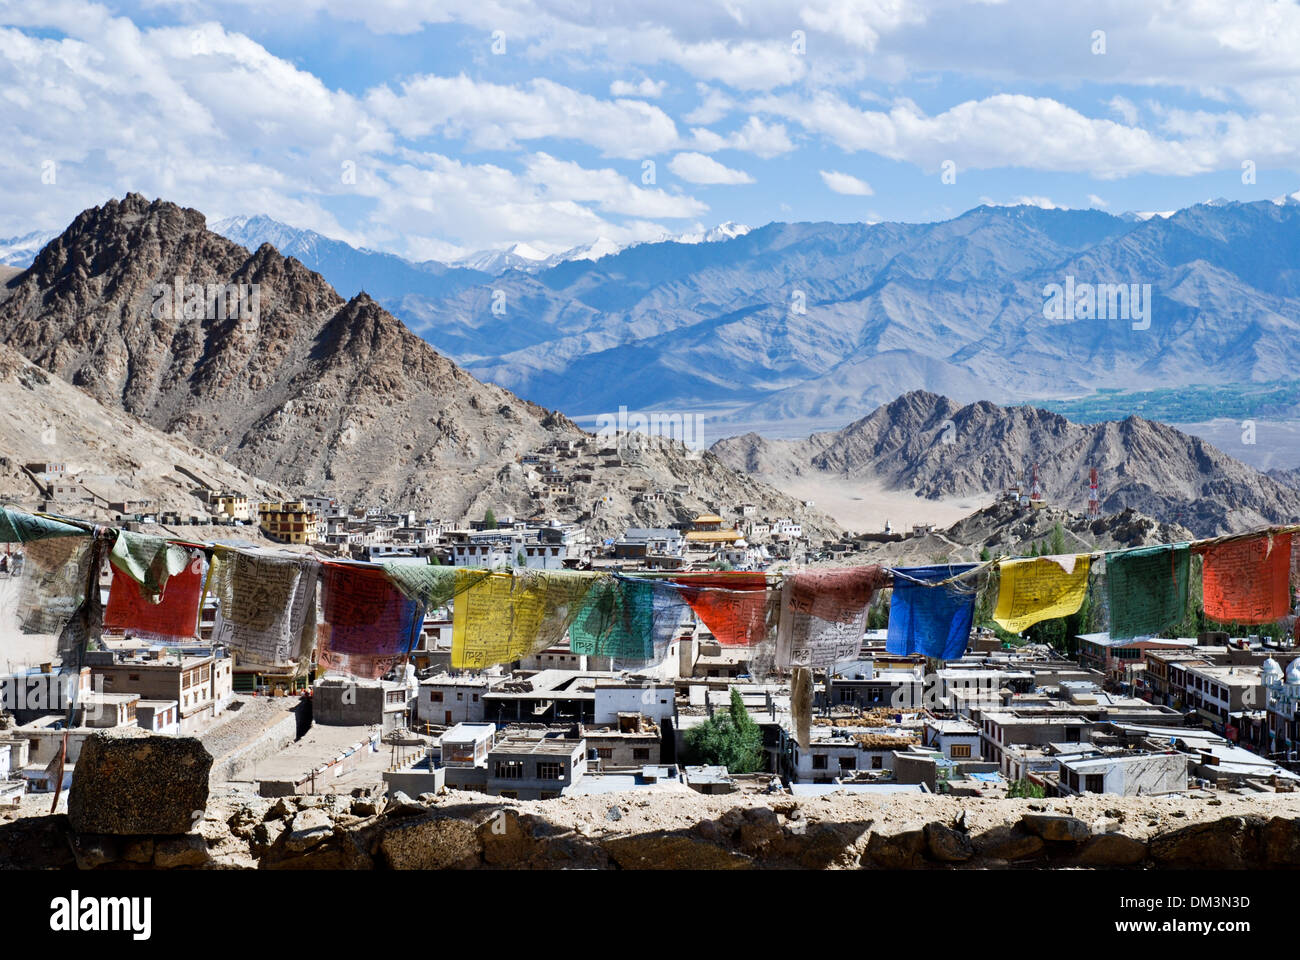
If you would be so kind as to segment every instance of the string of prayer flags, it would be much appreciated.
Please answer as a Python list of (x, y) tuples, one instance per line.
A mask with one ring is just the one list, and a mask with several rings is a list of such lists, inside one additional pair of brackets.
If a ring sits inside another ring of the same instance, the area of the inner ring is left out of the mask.
[(1183, 618), (1186, 614), (1189, 588), (1190, 554), (1189, 543), (1154, 546), (1106, 554), (1106, 579), (1111, 623), (1110, 636), (1114, 639), (1129, 639), (1134, 637), (1155, 635)]
[(319, 563), (313, 559), (301, 557), (254, 555), (219, 547), (214, 553), (209, 574), (208, 592), (218, 600), (218, 610), (212, 639), (238, 653), (241, 660), (249, 663), (277, 667), (300, 662), (310, 654), (316, 638), (316, 591)]
[(787, 575), (782, 585), (781, 613), (776, 644), (776, 667), (781, 668), (800, 666), (827, 669), (838, 661), (859, 655), (866, 628), (867, 612), (875, 592), (890, 583), (890, 574), (884, 567), (871, 566), (825, 571), (809, 571)]
[(155, 536), (123, 530), (118, 533), (110, 555), (110, 564), (139, 584), (142, 591), (151, 602), (156, 602), (162, 595), (168, 579), (186, 569), (192, 559), (190, 550)]
[(88, 532), (78, 526), (5, 508), (0, 508), (0, 543), (23, 543), (55, 537), (78, 536), (88, 536)]
[(687, 609), (676, 587), (660, 580), (615, 576), (597, 580), (588, 593), (582, 607), (569, 628), (570, 650), (576, 654), (611, 657), (618, 660), (646, 664), (662, 659)]
[(765, 573), (720, 573), (677, 577), (673, 578), (683, 598), (720, 644), (738, 646), (757, 646), (765, 639), (776, 617), (771, 600), (780, 596), (778, 591), (769, 591)]
[(108, 601), (103, 620), (105, 627), (165, 643), (195, 638), (202, 591), (204, 565), (201, 552), (189, 550), (189, 558), (183, 569), (169, 576), (158, 602), (153, 602), (146, 596), (137, 580), (114, 564)]
[(1005, 630), (1017, 633), (1042, 620), (1071, 616), (1079, 610), (1086, 596), (1091, 565), (1089, 554), (1052, 556), (1001, 561), (998, 566), (999, 574), (998, 597), (993, 619)]
[(456, 568), (456, 585), (454, 591), (451, 666), (458, 669), (483, 669), (494, 664), (512, 662), (559, 642), (581, 608), (582, 601), (596, 578), (590, 573), (526, 570), (509, 573)]
[(403, 654), (409, 650), (423, 623), (421, 605), (410, 599), (390, 581), (381, 567), (327, 562), (322, 565), (322, 601), (324, 621), (328, 628), (328, 641), (321, 646), (335, 653), (373, 657)]
[(1291, 608), (1290, 584), (1292, 556), (1292, 533), (1281, 533), (1225, 542), (1197, 549), (1203, 556), (1203, 605), (1206, 616), (1218, 621), (1253, 624), (1273, 622), (1287, 615)]
[(975, 563), (904, 568), (895, 568), (886, 646), (887, 652), (895, 654), (920, 654), (939, 659), (958, 658), (965, 652), (970, 636), (975, 604), (975, 591), (969, 586), (958, 583), (930, 586), (957, 576), (974, 568)]

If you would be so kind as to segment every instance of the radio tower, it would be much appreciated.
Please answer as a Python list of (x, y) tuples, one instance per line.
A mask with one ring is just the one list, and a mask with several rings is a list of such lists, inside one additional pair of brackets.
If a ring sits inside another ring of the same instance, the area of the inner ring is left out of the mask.
[(1090, 484), (1088, 500), (1088, 515), (1100, 515), (1099, 489), (1097, 469), (1094, 466), (1090, 471)]
[(1032, 505), (1040, 506), (1044, 503), (1044, 499), (1039, 476), (1038, 464), (1034, 462), (1032, 470), (1032, 482), (1030, 496), (1030, 501)]

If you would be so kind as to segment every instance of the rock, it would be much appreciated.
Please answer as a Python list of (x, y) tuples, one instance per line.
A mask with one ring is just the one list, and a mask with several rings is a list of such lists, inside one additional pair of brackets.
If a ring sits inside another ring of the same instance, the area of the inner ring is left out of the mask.
[(920, 829), (900, 832), (892, 835), (875, 832), (871, 834), (867, 849), (867, 857), (875, 866), (887, 869), (905, 869), (914, 867), (926, 846), (925, 832)]
[(740, 848), (747, 853), (756, 853), (774, 841), (782, 839), (785, 835), (776, 811), (763, 807), (749, 809), (744, 816), (746, 821), (740, 828)]
[(989, 844), (982, 854), (991, 859), (1014, 861), (1028, 859), (1042, 854), (1046, 847), (1042, 838), (1015, 828), (1003, 839)]
[(1092, 832), (1088, 824), (1077, 818), (1068, 815), (1030, 813), (1022, 816), (1020, 824), (1027, 832), (1050, 842), (1083, 842), (1091, 836)]
[(284, 820), (293, 817), (297, 812), (298, 808), (294, 797), (280, 797), (269, 809), (266, 813), (264, 819), (267, 820)]
[(378, 815), (379, 811), (379, 805), (375, 800), (367, 798), (361, 798), (353, 800), (350, 806), (350, 813), (354, 816), (366, 818)]
[(603, 841), (602, 846), (611, 859), (622, 869), (685, 870), (701, 869), (706, 870), (744, 869), (753, 867), (753, 863), (748, 857), (688, 835), (657, 833), (614, 837)]
[(72, 839), (72, 847), (78, 869), (89, 870), (120, 859), (121, 852), (117, 838), (112, 836), (84, 834), (78, 835), (73, 834)]
[(163, 869), (197, 866), (202, 866), (208, 863), (210, 856), (206, 842), (197, 833), (188, 835), (157, 841), (153, 863), (156, 868)]
[(422, 815), (428, 813), (428, 808), (423, 804), (411, 798), (402, 791), (395, 791), (390, 796), (384, 810), (386, 817), (402, 817)]
[(429, 816), (421, 818), (406, 816), (400, 822), (389, 825), (382, 833), (380, 849), (392, 869), (438, 869), (471, 867), (478, 865), (482, 847), (474, 826), (462, 819), (437, 815)]
[(1149, 843), (1150, 855), (1159, 865), (1198, 869), (1247, 869), (1257, 866), (1260, 860), (1259, 823), (1256, 818), (1230, 817), (1207, 823), (1195, 824), (1156, 837)]
[(1300, 866), (1300, 821), (1291, 818), (1273, 817), (1261, 829), (1261, 844), (1270, 865), (1289, 866)]
[(1080, 851), (1076, 861), (1080, 864), (1090, 866), (1133, 866), (1146, 859), (1147, 853), (1146, 844), (1140, 840), (1117, 833), (1105, 833), (1096, 836), (1089, 840)]
[(84, 741), (73, 775), (68, 804), (70, 826), (75, 832), (123, 835), (174, 835), (187, 833), (195, 822), (194, 813), (205, 809), (209, 793), (208, 778), (213, 759), (197, 738), (158, 736), (112, 736), (98, 733)]
[(618, 806), (611, 806), (606, 813), (606, 819), (613, 821), (617, 821), (621, 820), (623, 816), (622, 812)]
[(257, 825), (254, 830), (252, 839), (255, 846), (268, 848), (274, 845), (285, 831), (286, 827), (284, 823), (278, 820), (267, 820)]
[(924, 829), (926, 844), (932, 858), (945, 862), (963, 862), (970, 859), (974, 853), (974, 847), (969, 835), (938, 822), (927, 824)]
[(291, 824), (285, 843), (286, 849), (291, 852), (302, 852), (318, 844), (333, 834), (334, 826), (329, 816), (322, 809), (310, 808), (299, 812)]
[(155, 841), (150, 837), (128, 841), (123, 849), (122, 859), (132, 863), (147, 864), (152, 863), (155, 853)]

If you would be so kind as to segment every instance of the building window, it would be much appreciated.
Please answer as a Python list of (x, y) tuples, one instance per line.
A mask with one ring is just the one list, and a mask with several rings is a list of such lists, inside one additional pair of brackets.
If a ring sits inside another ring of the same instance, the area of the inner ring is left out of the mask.
[(872, 756), (872, 769), (877, 770), (883, 769), (883, 757), (879, 755)]
[(1085, 780), (1085, 789), (1087, 792), (1104, 793), (1104, 776), (1099, 774), (1093, 775), (1086, 775)]
[(499, 760), (496, 764), (496, 769), (495, 776), (499, 779), (512, 779), (519, 780), (523, 778), (523, 761), (511, 761)]
[(823, 770), (827, 769), (827, 757), (822, 754), (812, 756), (812, 768), (815, 770)]
[(612, 759), (613, 755), (613, 748), (607, 747), (596, 748), (597, 755), (599, 759), (606, 760)]
[(953, 758), (971, 758), (971, 746), (968, 744), (952, 744), (950, 748), (950, 756)]
[(650, 750), (647, 748), (634, 748), (633, 753), (633, 760), (641, 760), (648, 761), (650, 758)]
[(434, 703), (439, 703), (443, 702), (443, 693), (440, 691), (432, 691), (430, 694), (430, 701)]

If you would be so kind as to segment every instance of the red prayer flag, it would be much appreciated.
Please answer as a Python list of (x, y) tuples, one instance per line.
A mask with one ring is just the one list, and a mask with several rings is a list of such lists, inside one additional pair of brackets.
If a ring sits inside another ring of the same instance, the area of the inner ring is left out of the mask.
[(756, 645), (765, 639), (768, 628), (768, 599), (767, 576), (762, 573), (723, 573), (714, 575), (687, 576), (673, 579), (682, 597), (719, 642), (725, 645)]
[(1201, 548), (1204, 557), (1203, 580), (1203, 605), (1207, 616), (1218, 621), (1256, 624), (1276, 621), (1290, 612), (1290, 588), (1292, 533), (1273, 535), (1263, 534), (1248, 539), (1236, 540)]
[(168, 578), (161, 601), (155, 605), (144, 596), (138, 583), (114, 566), (108, 602), (103, 621), (105, 627), (122, 630), (131, 634), (162, 639), (187, 639), (195, 637), (202, 584), (202, 562), (197, 556), (183, 571)]

